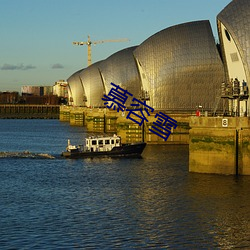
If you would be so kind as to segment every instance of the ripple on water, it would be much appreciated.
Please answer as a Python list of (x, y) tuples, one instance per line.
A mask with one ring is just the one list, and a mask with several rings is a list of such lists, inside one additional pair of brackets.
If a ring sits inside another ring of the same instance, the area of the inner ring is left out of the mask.
[(55, 159), (37, 158), (31, 153), (31, 157), (17, 157), (1, 157), (0, 162), (0, 249), (7, 249), (154, 249), (231, 249), (237, 247), (249, 248), (250, 228), (250, 199), (249, 194), (250, 178), (244, 177), (235, 178), (228, 176), (202, 175), (188, 173), (188, 146), (172, 146), (147, 145), (142, 159), (85, 159), (73, 160), (56, 157), (64, 149), (67, 138), (72, 138), (76, 141), (84, 136), (84, 128), (76, 128), (57, 121), (6, 121), (0, 120), (1, 132), (0, 152), (4, 152), (7, 147), (12, 153), (19, 150), (22, 154), (26, 149), (30, 152), (42, 152), (49, 155), (55, 156)]

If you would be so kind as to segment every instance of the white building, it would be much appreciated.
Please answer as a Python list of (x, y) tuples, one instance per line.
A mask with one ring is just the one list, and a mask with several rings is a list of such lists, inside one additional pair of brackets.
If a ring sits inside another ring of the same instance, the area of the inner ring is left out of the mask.
[(68, 89), (68, 85), (67, 81), (61, 80), (60, 80), (56, 82), (55, 83), (53, 86), (53, 95), (57, 95), (58, 97), (62, 97), (67, 98), (68, 96), (68, 92), (67, 87)]

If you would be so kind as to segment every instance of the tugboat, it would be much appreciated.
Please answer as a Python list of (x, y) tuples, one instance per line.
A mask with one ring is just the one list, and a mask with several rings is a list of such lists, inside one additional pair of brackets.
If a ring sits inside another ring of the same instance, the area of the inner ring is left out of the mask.
[(71, 145), (70, 140), (68, 140), (68, 145), (65, 152), (62, 152), (62, 156), (66, 158), (82, 158), (103, 157), (127, 157), (125, 156), (134, 157), (142, 156), (141, 155), (147, 143), (143, 142), (124, 144), (121, 143), (121, 138), (116, 135), (111, 136), (91, 136), (85, 139), (85, 145)]

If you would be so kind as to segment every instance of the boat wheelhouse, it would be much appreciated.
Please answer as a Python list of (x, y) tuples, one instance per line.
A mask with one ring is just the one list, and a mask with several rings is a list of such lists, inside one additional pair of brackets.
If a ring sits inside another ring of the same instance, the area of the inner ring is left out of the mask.
[(91, 152), (103, 152), (110, 151), (115, 147), (120, 147), (121, 145), (121, 138), (116, 135), (112, 135), (114, 136), (108, 136), (96, 137), (92, 136), (85, 139), (86, 141), (86, 143), (85, 150)]

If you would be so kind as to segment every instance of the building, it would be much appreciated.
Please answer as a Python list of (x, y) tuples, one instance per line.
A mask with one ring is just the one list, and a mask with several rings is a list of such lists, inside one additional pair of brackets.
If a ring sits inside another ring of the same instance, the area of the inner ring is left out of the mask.
[[(112, 86), (110, 83), (112, 82), (117, 84), (131, 93), (138, 98), (141, 92), (141, 83), (139, 73), (137, 69), (136, 62), (134, 59), (133, 51), (135, 50), (136, 46), (116, 52), (105, 60), (95, 63), (86, 68), (76, 72), (68, 79), (70, 92), (70, 104), (75, 106), (98, 107), (102, 107), (104, 106), (102, 98), (105, 94), (109, 92)], [(131, 96), (128, 100), (127, 107), (133, 102)]]
[(52, 95), (53, 93), (53, 87), (51, 86), (23, 86), (22, 85), (21, 90), (22, 95), (32, 95), (39, 96)]
[(206, 110), (211, 111), (214, 107), (216, 96), (221, 84), (224, 80), (224, 70), (222, 62), (216, 46), (209, 21), (201, 21), (191, 22), (178, 25), (165, 29), (153, 35), (136, 48), (134, 52), (135, 59), (140, 73), (143, 89), (149, 93), (150, 101), (147, 103), (156, 110), (189, 112), (196, 109), (196, 107), (201, 106)]
[[(239, 106), (239, 112), (241, 116), (247, 115), (250, 116), (250, 105), (249, 98), (242, 98), (244, 93), (244, 82), (249, 84), (250, 80), (250, 7), (249, 0), (234, 0), (228, 5), (219, 13), (217, 17), (217, 21), (219, 37), (222, 49), (222, 54), (225, 67), (226, 75), (226, 85), (234, 84), (233, 83), (237, 77), (240, 85), (240, 89), (238, 97), (241, 99)], [(237, 113), (237, 94), (230, 100), (232, 112)]]
[[(199, 106), (205, 111), (213, 112), (216, 108), (221, 95), (221, 85), (230, 83), (231, 79), (237, 78), (240, 82), (240, 91), (244, 90), (244, 82), (250, 82), (250, 6), (247, 0), (234, 0), (217, 15), (218, 30), (220, 43), (216, 45), (209, 20), (195, 21), (176, 25), (162, 30), (153, 35), (137, 46), (118, 51), (106, 59), (84, 69), (78, 71), (68, 78), (68, 82), (71, 104), (77, 106), (90, 106), (103, 107), (102, 95), (110, 92), (112, 82), (131, 92), (136, 98), (147, 99), (147, 104), (156, 110), (161, 110), (165, 112), (176, 112), (187, 113), (194, 112)], [(248, 96), (239, 102), (240, 115), (245, 115), (250, 110)], [(237, 101), (232, 99), (229, 109), (237, 110)], [(131, 97), (126, 104), (130, 107)], [(243, 97), (239, 92), (239, 99)]]
[(99, 65), (103, 62), (101, 61), (98, 62), (91, 65), (87, 68), (83, 70), (79, 73), (79, 77), (81, 85), (83, 89), (84, 94), (83, 99), (84, 97), (84, 106), (91, 107), (99, 107), (103, 106), (102, 98), (104, 93), (104, 87), (102, 78), (99, 69)]
[(55, 83), (52, 88), (53, 88), (53, 95), (57, 95), (59, 97), (67, 98), (68, 96), (68, 84), (67, 82), (63, 80), (60, 80), (56, 82)]
[(85, 106), (85, 93), (79, 76), (80, 72), (84, 69), (81, 69), (70, 76), (67, 81), (68, 83), (68, 103), (69, 105), (78, 106)]
[[(112, 86), (110, 83), (112, 82), (132, 93), (134, 98), (141, 99), (145, 99), (145, 92), (147, 95), (148, 105), (157, 110), (162, 110), (172, 112), (187, 112), (194, 111), (198, 106), (202, 106), (206, 110), (212, 111), (215, 102), (217, 93), (221, 84), (224, 80), (224, 70), (222, 62), (214, 40), (211, 28), (209, 21), (197, 21), (178, 25), (165, 29), (155, 34), (139, 45), (119, 51), (107, 58), (73, 74), (68, 80), (72, 98), (72, 105), (79, 106), (95, 106), (100, 107), (104, 106), (102, 98), (104, 94), (108, 94)], [(126, 104), (129, 108), (132, 102), (132, 97), (129, 97)]]
[(19, 101), (19, 93), (17, 92), (0, 92), (0, 104), (17, 104)]
[[(121, 87), (126, 90), (134, 96), (128, 96), (126, 103), (127, 107), (131, 106), (132, 100), (133, 97), (140, 98), (142, 87), (139, 73), (136, 64), (134, 57), (134, 51), (138, 46), (134, 46), (122, 50), (115, 53), (102, 62), (99, 67), (100, 73), (102, 77), (104, 89), (104, 94), (108, 94), (112, 87), (111, 82)], [(103, 106), (103, 100), (101, 100), (102, 104)], [(102, 96), (103, 98), (103, 93)]]
[(21, 91), (21, 95), (19, 102), (23, 104), (46, 105), (57, 105), (60, 103), (60, 99), (57, 95), (53, 95), (53, 87), (51, 86), (22, 86)]

